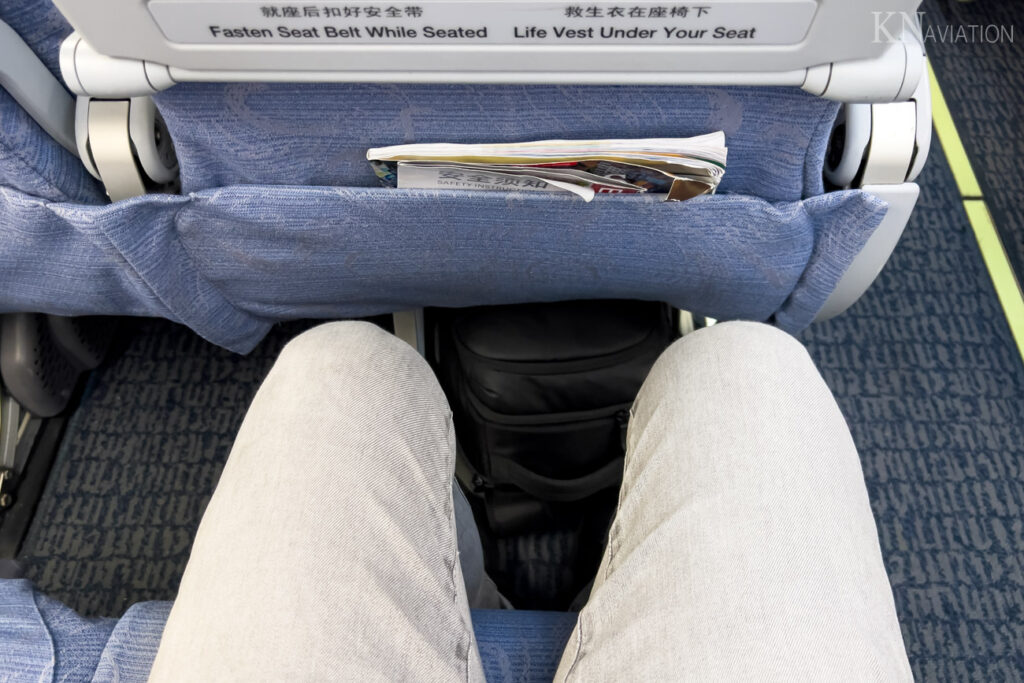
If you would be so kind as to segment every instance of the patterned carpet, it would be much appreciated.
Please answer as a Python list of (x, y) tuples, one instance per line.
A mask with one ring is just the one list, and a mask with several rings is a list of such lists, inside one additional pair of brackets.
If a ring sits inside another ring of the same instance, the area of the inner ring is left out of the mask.
[[(1000, 0), (926, 0), (922, 6), (925, 16), (925, 26), (931, 28), (927, 49), (977, 176), (1019, 280), (1024, 282), (1024, 190), (1024, 138), (1021, 121), (1024, 116), (1024, 2)], [(957, 35), (964, 35), (968, 40), (958, 40)]]

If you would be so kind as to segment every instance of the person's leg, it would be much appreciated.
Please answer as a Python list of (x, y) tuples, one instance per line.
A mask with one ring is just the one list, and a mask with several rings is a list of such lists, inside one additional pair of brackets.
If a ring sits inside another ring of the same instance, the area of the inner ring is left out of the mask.
[(753, 323), (725, 323), (687, 336), (672, 346), (654, 366), (637, 399), (629, 427), (624, 482), (609, 542), (590, 597), (566, 648), (556, 679), (578, 681), (672, 680), (700, 681), (763, 680), (911, 680), (910, 672), (857, 453), (836, 402), (801, 344), (778, 330)]
[(304, 333), (287, 345), (253, 401), (201, 525), (150, 676), (153, 681), (264, 680), (370, 680), (483, 681), (482, 669), (471, 626), (467, 597), (457, 553), (452, 491), (454, 444), (450, 412), (444, 395), (427, 363), (403, 342), (367, 323), (334, 323)]

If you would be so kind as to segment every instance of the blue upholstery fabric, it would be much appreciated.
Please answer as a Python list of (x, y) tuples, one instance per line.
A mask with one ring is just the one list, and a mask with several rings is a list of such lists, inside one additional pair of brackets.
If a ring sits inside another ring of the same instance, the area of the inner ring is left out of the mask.
[[(12, 187), (28, 194), (54, 201), (72, 201), (95, 204), (105, 202), (105, 196), (99, 185), (84, 169), (79, 160), (49, 137), (6, 91), (0, 88), (0, 186)], [(0, 19), (11, 26), (40, 57), (50, 70), (59, 76), (58, 60), (60, 43), (72, 29), (49, 1), (0, 0)]]
[(64, 38), (71, 33), (72, 28), (50, 0), (0, 0), (0, 18), (19, 34), (54, 74), (59, 76), (59, 47)]
[(149, 195), (102, 207), (53, 203), (0, 187), (0, 311), (30, 310), (62, 314), (116, 314), (161, 316), (186, 323), (210, 341), (243, 353), (253, 347), (275, 320), (355, 317), (430, 305), (451, 306), (608, 297), (660, 300), (719, 318), (773, 319), (794, 333), (808, 324), (884, 215), (884, 204), (861, 192), (830, 193), (799, 202), (775, 202), (735, 195), (700, 197), (684, 203), (665, 203), (654, 197), (604, 197), (587, 204), (573, 196), (402, 190), (379, 188), (314, 188), (238, 186), (181, 196)]
[(0, 580), (0, 679), (43, 681), (52, 678), (54, 663), (53, 641), (36, 604), (31, 585), (27, 580), (5, 580)]
[(752, 195), (772, 201), (790, 201), (822, 194), (822, 160), (838, 105), (793, 88), (714, 87), (356, 84), (181, 84), (155, 97), (177, 147), (184, 192), (238, 184), (255, 184), (376, 187), (379, 183), (364, 158), (367, 148), (413, 142), (510, 142), (540, 139), (683, 137), (724, 129), (729, 149), (729, 165), (720, 191)]
[(90, 680), (117, 620), (83, 618), (62, 604), (34, 591), (30, 582), (24, 579), (0, 579), (0, 681), (75, 681)]
[(0, 185), (16, 189), (26, 194), (57, 202), (78, 202), (97, 205), (107, 200), (98, 182), (88, 174), (77, 157), (73, 155), (51, 138), (21, 107), (4, 89), (0, 88)]
[(103, 681), (146, 681), (156, 655), (165, 624), (173, 603), (153, 601), (133, 604), (116, 623), (102, 651), (93, 680), (98, 682)]
[(114, 620), (99, 618), (84, 618), (65, 605), (35, 591), (34, 599), (53, 645), (52, 650), (52, 676), (55, 681), (89, 680), (97, 668), (101, 654), (115, 628)]
[(472, 610), (473, 625), (487, 681), (552, 681), (566, 645), (577, 620), (577, 614), (564, 612)]
[[(147, 680), (171, 606), (171, 602), (143, 602), (131, 606), (120, 619), (85, 619), (69, 608), (34, 591), (29, 580), (0, 580), (0, 680), (130, 682)], [(472, 610), (472, 620), (488, 681), (527, 683), (551, 680), (576, 619), (572, 613), (484, 610)]]

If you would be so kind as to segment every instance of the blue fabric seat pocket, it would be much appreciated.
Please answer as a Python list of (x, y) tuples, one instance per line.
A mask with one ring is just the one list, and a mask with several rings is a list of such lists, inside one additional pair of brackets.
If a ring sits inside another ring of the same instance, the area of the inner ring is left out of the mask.
[(7, 228), (0, 238), (0, 309), (76, 314), (154, 315), (183, 322), (213, 342), (242, 353), (252, 348), (275, 321), (298, 318), (347, 318), (427, 306), (460, 306), (590, 298), (628, 298), (663, 301), (714, 317), (773, 321), (793, 333), (807, 326), (884, 215), (885, 204), (861, 191), (831, 193), (800, 201), (772, 202), (744, 195), (722, 194), (669, 204), (654, 196), (606, 196), (587, 203), (573, 196), (557, 194), (242, 185), (201, 191), (185, 196), (149, 195), (105, 206), (56, 203), (0, 187), (0, 219)]

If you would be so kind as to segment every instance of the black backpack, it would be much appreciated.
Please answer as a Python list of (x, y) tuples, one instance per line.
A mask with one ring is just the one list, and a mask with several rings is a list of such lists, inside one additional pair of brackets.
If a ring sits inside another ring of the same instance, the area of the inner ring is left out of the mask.
[(656, 359), (675, 337), (672, 310), (664, 304), (633, 301), (595, 300), (473, 308), (443, 312), (435, 327), (436, 358), (453, 413), (459, 444), (457, 475), (465, 488), (486, 501), (488, 525), (492, 534), (519, 533), (571, 508), (586, 504), (586, 500), (605, 491), (615, 495), (621, 480), (629, 411), (639, 389)]

